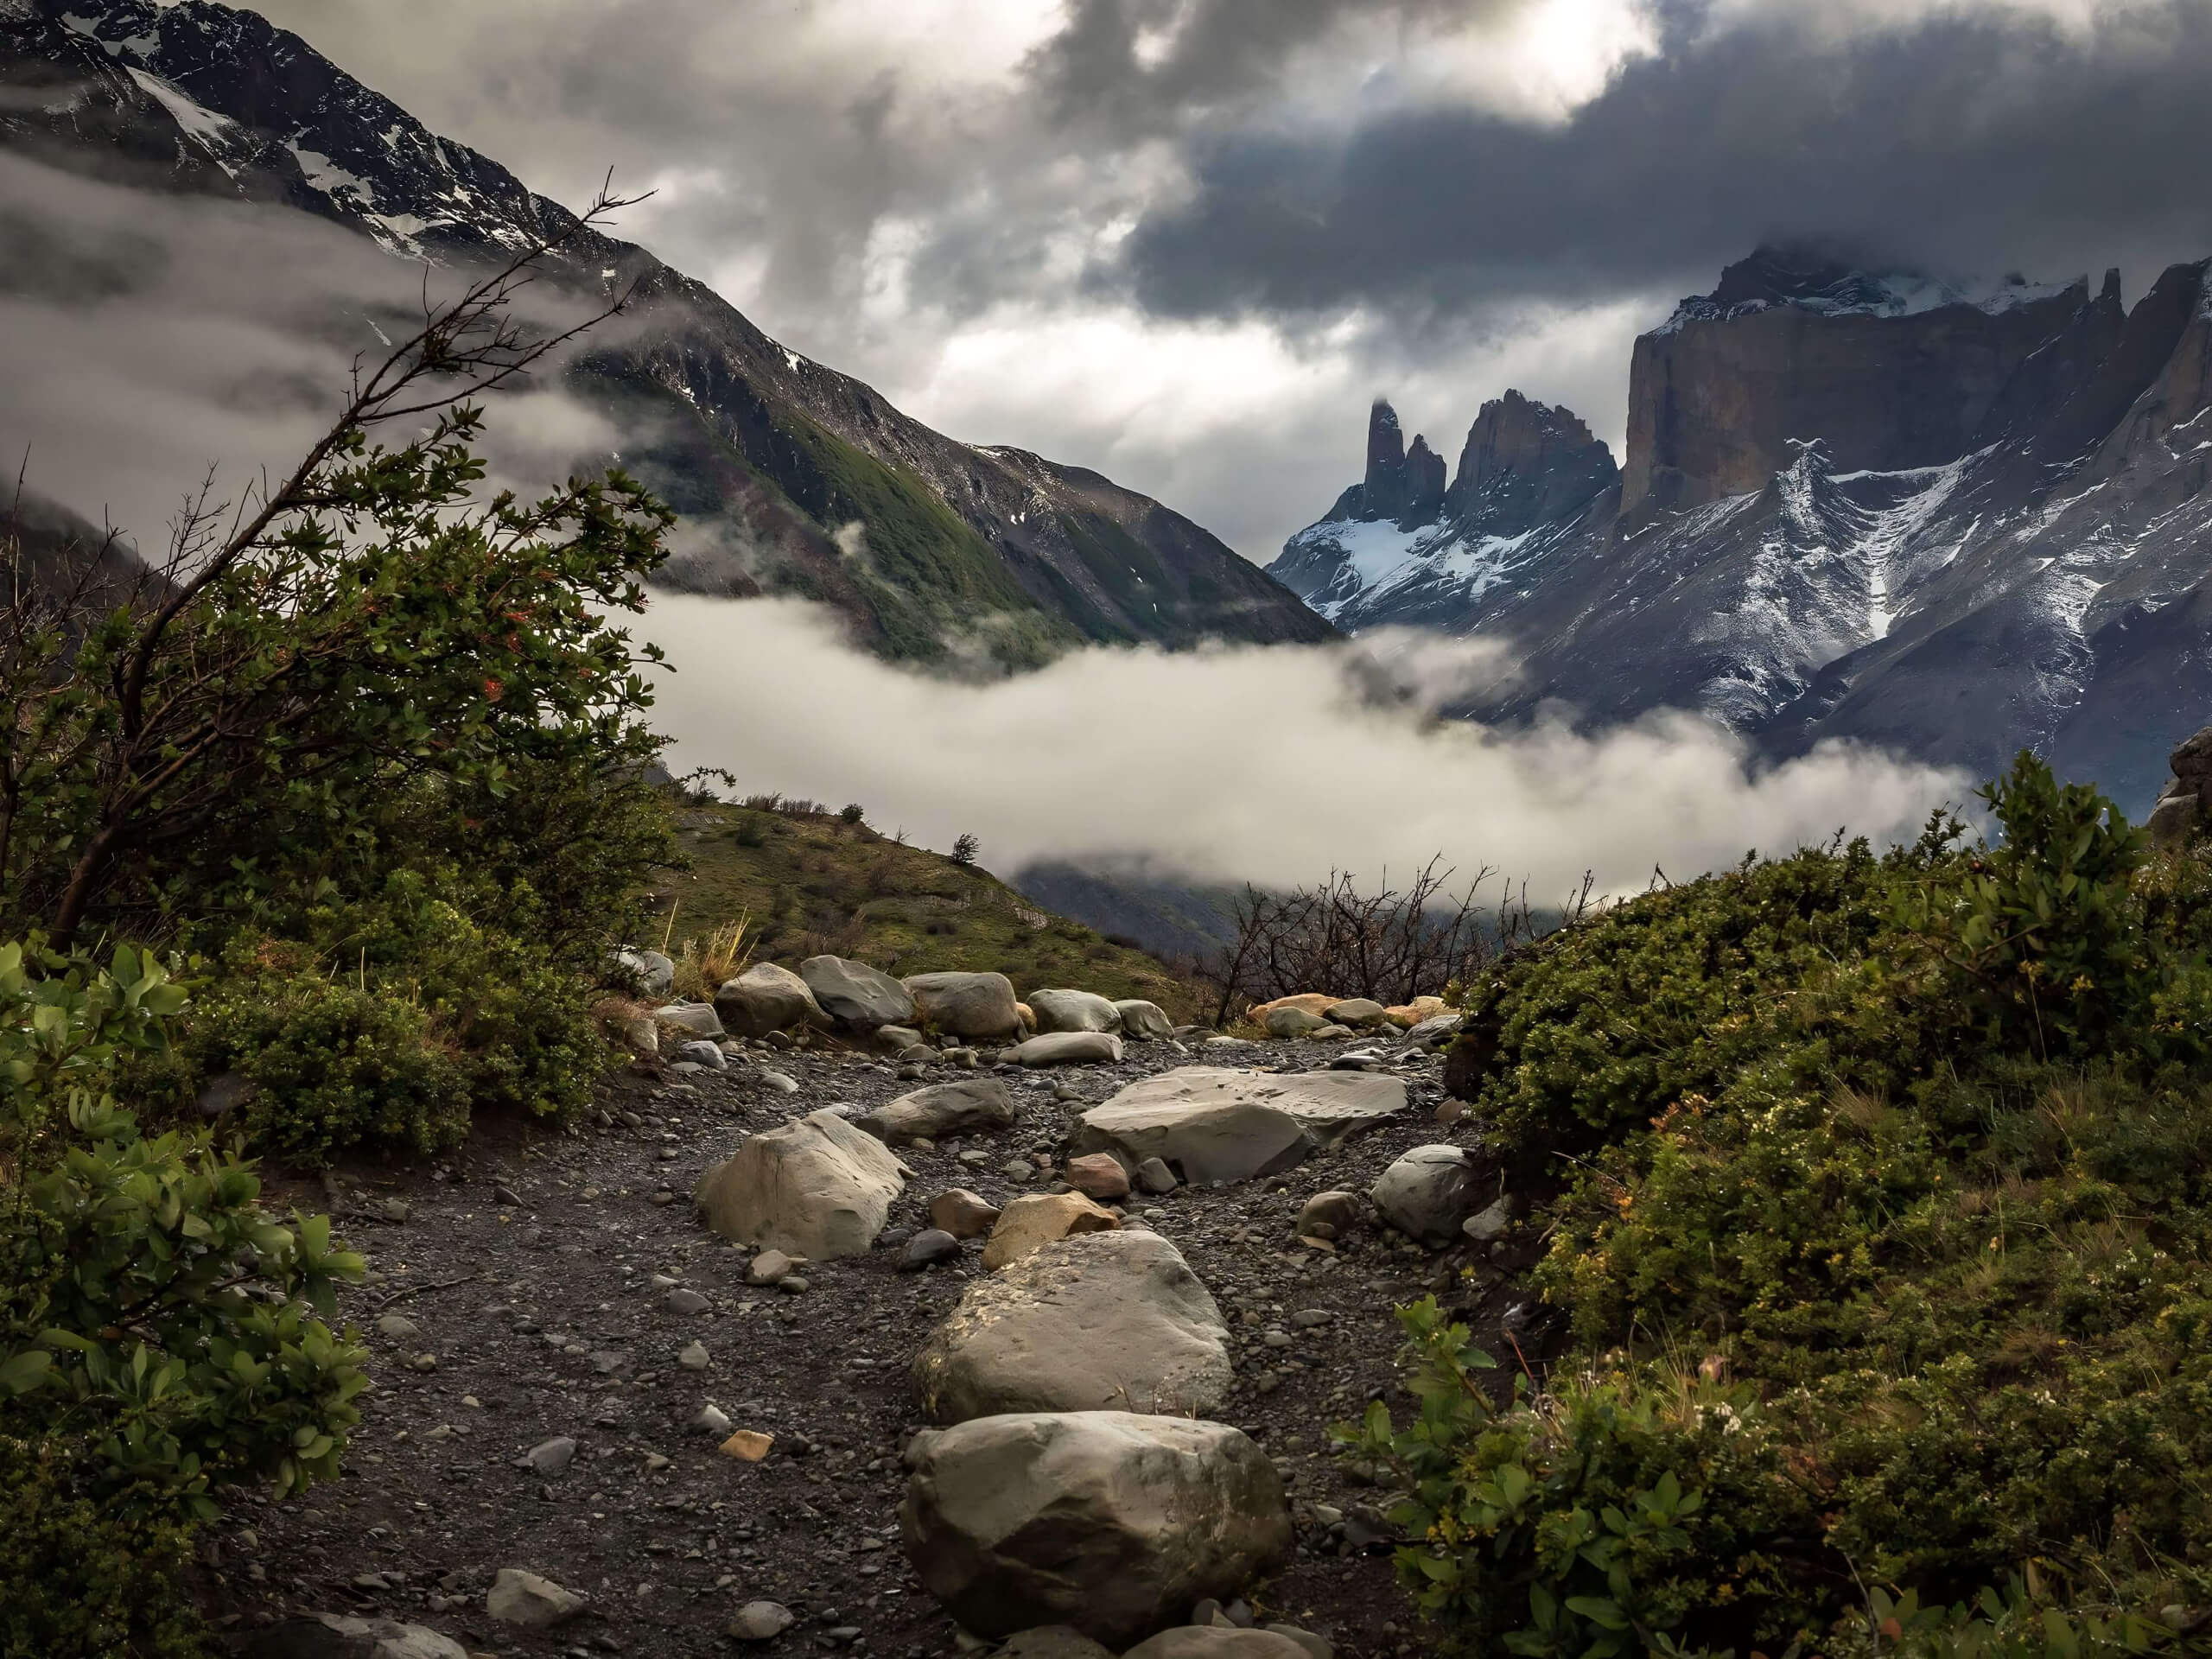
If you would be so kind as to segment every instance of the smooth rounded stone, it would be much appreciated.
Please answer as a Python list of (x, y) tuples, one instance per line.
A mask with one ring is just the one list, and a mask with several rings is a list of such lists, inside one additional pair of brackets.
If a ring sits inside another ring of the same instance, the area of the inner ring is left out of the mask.
[(981, 1258), (984, 1269), (995, 1271), (1009, 1265), (1046, 1244), (1073, 1235), (1112, 1230), (1119, 1226), (1119, 1217), (1077, 1192), (1069, 1193), (1027, 1195), (1014, 1198), (1006, 1206), (987, 1239)]
[(1040, 1625), (1063, 1624), (1117, 1650), (1184, 1617), (1200, 1598), (1231, 1596), (1287, 1558), (1294, 1538), (1281, 1476), (1260, 1449), (1237, 1429), (1217, 1423), (1115, 1411), (989, 1416), (917, 1435), (906, 1452), (911, 1476), (900, 1516), (904, 1547), (927, 1590), (969, 1630), (995, 1639)]
[(1181, 1184), (1173, 1172), (1163, 1160), (1156, 1156), (1145, 1158), (1137, 1165), (1136, 1183), (1144, 1192), (1155, 1196), (1164, 1195), (1173, 1191)]
[(1345, 1027), (1366, 1028), (1382, 1026), (1389, 1022), (1389, 1010), (1382, 1004), (1371, 999), (1354, 998), (1335, 1003), (1321, 1012), (1325, 1020)]
[(379, 1334), (392, 1340), (405, 1342), (417, 1340), (421, 1335), (420, 1328), (414, 1320), (404, 1315), (387, 1313), (378, 1319), (376, 1327)]
[(927, 1214), (932, 1228), (947, 1232), (957, 1240), (985, 1236), (1000, 1218), (1002, 1211), (969, 1189), (954, 1188), (939, 1194), (930, 1201)]
[[(1311, 1195), (1301, 1206), (1294, 1230), (1300, 1235), (1329, 1238), (1340, 1237), (1357, 1229), (1365, 1216), (1358, 1196), (1344, 1191), (1327, 1191)], [(1330, 1230), (1325, 1233), (1314, 1230), (1320, 1226)]]
[(715, 1405), (707, 1402), (691, 1421), (691, 1427), (720, 1440), (731, 1433), (734, 1426), (731, 1419)]
[(486, 1613), (500, 1622), (530, 1629), (546, 1629), (575, 1616), (586, 1605), (585, 1599), (537, 1574), (512, 1567), (499, 1570), (486, 1601)]
[(899, 982), (866, 963), (830, 955), (819, 955), (803, 961), (798, 972), (821, 1008), (846, 1029), (871, 1031), (881, 1026), (906, 1027), (915, 1017), (915, 1000)]
[(1122, 1017), (1115, 1002), (1092, 993), (1066, 988), (1047, 988), (1033, 992), (1027, 1000), (1039, 1033), (1118, 1033), (1122, 1028)]
[(819, 1262), (867, 1254), (888, 1218), (890, 1205), (903, 1189), (904, 1167), (882, 1143), (830, 1110), (823, 1109), (750, 1137), (734, 1156), (707, 1170), (695, 1197), (708, 1226), (720, 1236)]
[(958, 1305), (924, 1344), (912, 1367), (924, 1416), (940, 1425), (1007, 1413), (1115, 1409), (1179, 1415), (1205, 1415), (1218, 1408), (1233, 1379), (1226, 1327), (1211, 1295), (1172, 1243), (1148, 1230), (1093, 1232), (1044, 1243), (1001, 1271), (971, 1283)]
[(1305, 1033), (1309, 1040), (1331, 1042), (1345, 1040), (1359, 1034), (1354, 1027), (1331, 1022), (1323, 1023)]
[(1308, 1648), (1272, 1630), (1241, 1629), (1224, 1625), (1185, 1625), (1159, 1633), (1127, 1651), (1122, 1659), (1311, 1659)]
[(741, 1606), (728, 1628), (727, 1634), (740, 1642), (758, 1643), (772, 1641), (796, 1623), (795, 1615), (781, 1604), (767, 1600), (753, 1600)]
[(1348, 1050), (1330, 1058), (1327, 1069), (1336, 1071), (1370, 1071), (1381, 1069), (1388, 1064), (1388, 1057), (1379, 1049), (1370, 1046), (1363, 1046), (1357, 1049)]
[(895, 1055), (903, 1056), (908, 1050), (924, 1046), (921, 1032), (911, 1027), (899, 1025), (886, 1025), (877, 1027), (871, 1039), (880, 1050)]
[(1069, 1185), (1085, 1196), (1102, 1202), (1109, 1202), (1128, 1197), (1132, 1186), (1128, 1173), (1113, 1155), (1101, 1153), (1073, 1157), (1065, 1165), (1065, 1175)]
[(941, 1229), (932, 1228), (918, 1233), (903, 1246), (898, 1265), (900, 1271), (918, 1271), (941, 1261), (957, 1258), (960, 1253), (960, 1240), (950, 1232)]
[(1024, 1029), (1010, 980), (997, 973), (941, 972), (911, 976), (901, 982), (922, 1019), (938, 1031), (966, 1039), (996, 1039), (1017, 1036)]
[(1515, 1207), (1510, 1196), (1502, 1196), (1486, 1208), (1465, 1219), (1461, 1225), (1462, 1234), (1472, 1242), (1482, 1244), (1489, 1244), (1502, 1237), (1511, 1224)]
[(1146, 1042), (1173, 1040), (1175, 1035), (1175, 1027), (1164, 1011), (1155, 1003), (1141, 999), (1123, 999), (1112, 1004), (1121, 1019), (1120, 1031), (1125, 1037)]
[(705, 1371), (711, 1363), (709, 1352), (702, 1344), (695, 1340), (681, 1350), (677, 1357), (677, 1363), (683, 1369), (694, 1371)]
[(787, 1252), (772, 1248), (760, 1251), (747, 1265), (747, 1283), (758, 1286), (773, 1285), (790, 1274), (798, 1264)]
[(1300, 993), (1255, 1005), (1247, 1009), (1244, 1016), (1250, 1023), (1265, 1028), (1268, 1015), (1279, 1008), (1291, 1008), (1319, 1019), (1326, 1009), (1344, 999), (1336, 995), (1319, 993)]
[(1270, 1010), (1265, 1016), (1263, 1028), (1274, 1038), (1290, 1039), (1309, 1037), (1331, 1023), (1320, 1016), (1295, 1007), (1277, 1007)]
[(692, 1033), (699, 1039), (718, 1039), (725, 1035), (725, 1028), (714, 1006), (702, 1003), (672, 1003), (655, 1009), (654, 1018), (659, 1022)]
[(1111, 1650), (1068, 1625), (1050, 1625), (1016, 1633), (995, 1651), (991, 1659), (1116, 1659)]
[(1458, 1032), (1461, 1017), (1456, 1014), (1447, 1013), (1421, 1020), (1406, 1031), (1402, 1041), (1408, 1048), (1433, 1049), (1449, 1040)]
[(1119, 1036), (1102, 1032), (1062, 1032), (1033, 1037), (1006, 1051), (1006, 1057), (1020, 1065), (1034, 1068), (1060, 1065), (1117, 1063), (1123, 1058), (1123, 1046)]
[(730, 1031), (746, 1038), (762, 1038), (804, 1024), (827, 1024), (827, 1017), (802, 976), (772, 963), (757, 963), (721, 986), (715, 998), (715, 1008)]
[(934, 1084), (904, 1094), (855, 1120), (859, 1128), (887, 1141), (922, 1138), (942, 1140), (948, 1135), (999, 1130), (1011, 1127), (1020, 1116), (1017, 1101), (1005, 1082), (995, 1077), (974, 1077)]
[(540, 1443), (527, 1453), (524, 1460), (531, 1470), (541, 1476), (550, 1477), (564, 1472), (572, 1462), (577, 1449), (577, 1442), (571, 1437), (557, 1436)]
[(661, 951), (627, 947), (613, 951), (612, 959), (619, 970), (631, 977), (639, 996), (651, 999), (667, 995), (672, 987), (676, 963)]
[(1466, 1151), (1459, 1146), (1439, 1144), (1414, 1147), (1391, 1164), (1371, 1186), (1368, 1196), (1383, 1219), (1403, 1234), (1433, 1248), (1442, 1249), (1459, 1236), (1461, 1225), (1476, 1210), (1475, 1172)]
[(753, 1080), (775, 1092), (786, 1095), (796, 1094), (799, 1089), (798, 1082), (787, 1074), (780, 1071), (764, 1069), (756, 1073)]
[(1318, 1148), (1332, 1146), (1406, 1109), (1406, 1084), (1398, 1077), (1360, 1072), (1274, 1073), (1251, 1070), (1188, 1065), (1135, 1082), (1083, 1115), (1069, 1146), (1072, 1152), (1111, 1151), (1135, 1166), (1147, 1157), (1159, 1157), (1193, 1185), (1246, 1179), (1293, 1167)]
[(714, 1071), (722, 1071), (728, 1067), (728, 1057), (717, 1043), (702, 1038), (682, 1043), (676, 1051), (674, 1058), (680, 1063), (690, 1063)]
[(240, 1659), (470, 1659), (467, 1649), (454, 1639), (428, 1627), (390, 1619), (324, 1614), (289, 1618), (245, 1637), (233, 1650)]
[(664, 1306), (668, 1312), (683, 1316), (695, 1316), (707, 1312), (710, 1305), (707, 1298), (699, 1292), (684, 1287), (669, 1290), (664, 1298)]

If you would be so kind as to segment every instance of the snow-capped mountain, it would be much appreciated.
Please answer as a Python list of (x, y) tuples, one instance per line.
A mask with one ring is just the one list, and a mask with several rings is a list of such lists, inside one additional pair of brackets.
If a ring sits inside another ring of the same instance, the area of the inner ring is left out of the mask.
[[(629, 324), (569, 365), (568, 387), (613, 420), (624, 462), (684, 514), (684, 556), (665, 574), (671, 583), (712, 594), (793, 591), (833, 603), (853, 618), (858, 636), (890, 657), (929, 658), (966, 644), (1007, 664), (1033, 663), (1083, 641), (1316, 640), (1334, 632), (1292, 595), (1189, 519), (1100, 475), (1015, 450), (962, 444), (914, 422), (865, 385), (784, 347), (712, 292), (631, 244), (585, 235), (563, 250), (564, 279), (588, 294), (636, 284)], [(188, 197), (245, 199), (308, 213), (353, 228), (396, 257), (453, 264), (526, 245), (574, 216), (486, 156), (443, 138), (263, 17), (203, 0), (0, 0), (0, 146), (49, 165)]]
[[(1522, 673), (1471, 713), (1509, 719), (1558, 702), (1605, 722), (1669, 706), (1702, 711), (1783, 755), (1840, 736), (1988, 773), (2027, 744), (2143, 810), (2159, 789), (2168, 750), (2212, 711), (2212, 262), (2173, 267), (2129, 311), (2116, 282), (1963, 291), (1908, 274), (1863, 273), (1785, 251), (1761, 251), (1637, 342), (1632, 366), (1628, 457), (1619, 473), (1573, 416), (1511, 395), (1485, 406), (1443, 503), (1425, 516), (1372, 514), (1363, 483), (1289, 543), (1271, 569), (1343, 627), (1412, 621), (1515, 642)], [(1500, 517), (1501, 495), (1527, 505)]]

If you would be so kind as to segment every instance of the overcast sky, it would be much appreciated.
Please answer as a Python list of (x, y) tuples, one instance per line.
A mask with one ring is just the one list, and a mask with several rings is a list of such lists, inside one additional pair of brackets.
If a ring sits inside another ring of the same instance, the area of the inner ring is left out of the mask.
[(1630, 340), (1762, 238), (1820, 235), (1952, 274), (2058, 276), (2120, 264), (2131, 302), (2164, 262), (2212, 254), (2212, 0), (262, 0), (257, 8), (445, 133), (487, 151), (546, 194), (580, 202), (604, 175), (657, 193), (623, 227), (799, 350), (865, 378), (941, 429), (1092, 466), (1169, 501), (1262, 562), (1357, 475), (1369, 397), (1393, 396), (1407, 424), (1453, 460), (1478, 403), (1509, 386), (1573, 407), (1618, 449)]

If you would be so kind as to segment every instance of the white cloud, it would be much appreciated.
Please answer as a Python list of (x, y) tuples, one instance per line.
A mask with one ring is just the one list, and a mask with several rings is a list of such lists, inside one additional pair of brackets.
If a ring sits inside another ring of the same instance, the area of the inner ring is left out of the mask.
[[(1732, 861), (1747, 849), (1783, 853), (1846, 826), (1880, 841), (1909, 836), (1935, 804), (1962, 799), (1967, 779), (1855, 749), (1829, 747), (1772, 771), (1754, 772), (1736, 740), (1686, 715), (1664, 715), (1588, 738), (1554, 725), (1512, 734), (1431, 717), (1433, 704), (1468, 679), (1503, 671), (1497, 647), (1408, 636), (1348, 645), (1221, 649), (1185, 653), (1094, 648), (1017, 680), (969, 684), (907, 673), (849, 648), (832, 618), (798, 601), (657, 599), (640, 631), (671, 652), (654, 723), (677, 738), (676, 766), (727, 766), (745, 788), (868, 804), (880, 824), (942, 849), (965, 830), (982, 837), (987, 863), (1006, 872), (1051, 855), (1146, 856), (1196, 876), (1292, 884), (1337, 868), (1403, 872), (1440, 851), (1467, 872), (1484, 863), (1530, 880), (1533, 893), (1562, 892), (1590, 868), (1605, 890), (1640, 889), (1656, 862), (1676, 879)], [(1377, 671), (1397, 696), (1374, 696)]]

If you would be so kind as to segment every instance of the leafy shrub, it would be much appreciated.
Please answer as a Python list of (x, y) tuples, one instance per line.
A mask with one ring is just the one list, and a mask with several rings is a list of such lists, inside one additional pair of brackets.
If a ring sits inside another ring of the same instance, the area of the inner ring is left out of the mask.
[(849, 803), (841, 810), (839, 817), (847, 826), (856, 826), (862, 822), (865, 813), (863, 806), (858, 803)]
[(0, 1215), (0, 1629), (24, 1638), (19, 1651), (56, 1653), (189, 1652), (190, 1624), (175, 1611), (174, 1580), (194, 1523), (214, 1517), (224, 1490), (251, 1480), (290, 1494), (334, 1474), (365, 1378), (362, 1351), (328, 1330), (338, 1282), (359, 1275), (361, 1261), (334, 1245), (325, 1216), (280, 1224), (263, 1212), (252, 1168), (213, 1149), (203, 1132), (148, 1137), (108, 1090), (121, 1053), (160, 1047), (162, 1025), (185, 1001), (161, 964), (125, 946), (104, 970), (33, 944), (0, 945), (0, 1115), (9, 1142), (10, 1200)]
[[(475, 1110), (499, 1109), (562, 1120), (582, 1108), (608, 1053), (590, 1014), (591, 988), (585, 976), (546, 963), (537, 944), (474, 921), (453, 895), (461, 886), (451, 870), (437, 883), (415, 871), (395, 872), (372, 902), (326, 905), (308, 912), (313, 944), (246, 938), (233, 944), (187, 1025), (183, 1046), (202, 1076), (233, 1071), (255, 1085), (245, 1120), (255, 1143), (310, 1164), (361, 1143), (428, 1155), (460, 1142)], [(527, 899), (509, 896), (508, 909), (528, 909)]]
[(950, 858), (954, 864), (964, 868), (975, 867), (980, 856), (981, 847), (980, 839), (974, 833), (964, 832), (957, 837)]
[[(1449, 1628), (1533, 1652), (1605, 1641), (1605, 1623), (1567, 1601), (1607, 1599), (1644, 1641), (1726, 1648), (1832, 1631), (1847, 1650), (2024, 1654), (2132, 1643), (2160, 1608), (2212, 1600), (2212, 1106), (2206, 920), (2193, 901), (2212, 891), (2202, 855), (2152, 859), (2108, 803), (2024, 758), (1985, 794), (2005, 836), (1970, 849), (1939, 818), (1917, 846), (1877, 861), (1862, 848), (1818, 849), (1643, 897), (1510, 957), (1469, 988), (1472, 1029), (1454, 1054), (1499, 1151), (1548, 1204), (1550, 1243), (1535, 1279), (1568, 1319), (1585, 1380), (1503, 1415), (1464, 1420), (1442, 1436), (1446, 1490), (1418, 1500), (1458, 1519), (1427, 1537), (1423, 1584), (1477, 1586), (1435, 1605)], [(1550, 1545), (1582, 1523), (1516, 1535), (1496, 1513), (1505, 1466), (1520, 1468), (1541, 1505), (1592, 1491), (1600, 1542), (1630, 1564), (1629, 1590), (1601, 1592)], [(1611, 1527), (1606, 1503), (1634, 1530), (1666, 1474), (1701, 1507), (1674, 1522), (1691, 1541), (1677, 1559)], [(1713, 1441), (1699, 1385), (1679, 1380), (1685, 1352), (1737, 1382), (1729, 1439)], [(1859, 1629), (1863, 1581), (1913, 1614)], [(1759, 1447), (1778, 1454), (1789, 1492), (1749, 1480)], [(2035, 1587), (2021, 1610), (1989, 1587), (2018, 1575)], [(1408, 1461), (1402, 1437), (1371, 1422), (1362, 1433)], [(1522, 1586), (1541, 1581), (1558, 1608), (1542, 1622)], [(1440, 1336), (1418, 1327), (1421, 1364), (1434, 1374)], [(1758, 1561), (1787, 1565), (1780, 1582), (1758, 1578)]]

